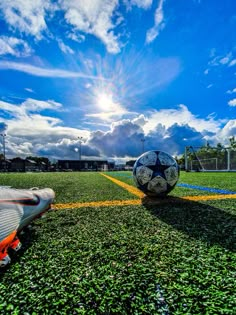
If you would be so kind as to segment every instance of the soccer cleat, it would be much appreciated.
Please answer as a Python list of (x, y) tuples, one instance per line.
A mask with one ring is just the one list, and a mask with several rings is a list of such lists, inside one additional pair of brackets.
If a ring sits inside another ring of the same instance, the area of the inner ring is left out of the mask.
[(55, 194), (53, 190), (49, 188), (41, 189), (34, 189), (30, 190), (22, 189), (2, 188), (4, 189), (0, 189), (0, 267), (4, 267), (10, 262), (10, 258), (7, 252), (9, 248), (13, 249), (14, 251), (18, 251), (21, 247), (21, 243), (16, 235), (25, 227), (29, 225), (33, 220), (40, 216), (51, 208), (51, 204), (54, 200)]

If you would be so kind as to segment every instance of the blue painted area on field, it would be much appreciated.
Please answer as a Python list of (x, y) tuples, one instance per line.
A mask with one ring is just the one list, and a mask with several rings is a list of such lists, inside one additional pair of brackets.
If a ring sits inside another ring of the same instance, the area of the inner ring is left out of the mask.
[(236, 194), (236, 192), (222, 189), (216, 189), (211, 187), (207, 187), (195, 185), (192, 185), (184, 183), (180, 183), (176, 185), (179, 187), (182, 187), (187, 188), (201, 190), (215, 193), (222, 194)]

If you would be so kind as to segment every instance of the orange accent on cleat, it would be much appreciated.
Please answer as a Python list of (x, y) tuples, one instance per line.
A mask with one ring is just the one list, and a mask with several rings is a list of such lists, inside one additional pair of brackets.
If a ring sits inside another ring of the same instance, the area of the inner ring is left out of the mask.
[(13, 241), (16, 236), (16, 231), (13, 232), (0, 242), (0, 268), (4, 267), (8, 264), (9, 264), (11, 260), (7, 252), (8, 249), (10, 245)]
[(22, 245), (19, 239), (17, 238), (19, 237), (15, 237), (13, 241), (12, 242), (9, 247), (15, 251), (18, 251), (21, 247)]
[(1, 251), (0, 252), (0, 261), (4, 259), (8, 254), (7, 252), (7, 248), (5, 248)]
[(16, 235), (16, 232), (18, 231), (15, 231), (13, 232), (6, 237), (6, 238), (1, 241), (0, 242), (0, 260), (1, 258), (1, 253), (5, 251), (10, 245), (13, 241)]

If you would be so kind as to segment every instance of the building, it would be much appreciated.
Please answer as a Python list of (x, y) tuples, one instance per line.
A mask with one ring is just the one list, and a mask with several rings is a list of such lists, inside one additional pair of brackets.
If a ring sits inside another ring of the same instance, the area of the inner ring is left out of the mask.
[(11, 160), (5, 159), (7, 160), (0, 159), (0, 171), (3, 172), (5, 171), (6, 172), (10, 169), (11, 165)]
[(57, 171), (55, 170), (64, 171), (106, 171), (115, 169), (115, 162), (109, 162), (106, 160), (58, 160), (56, 164), (52, 167), (47, 163), (41, 160), (36, 161), (33, 159), (24, 159), (17, 157), (12, 159), (4, 161), (5, 160), (0, 160), (0, 171), (5, 172), (3, 171), (10, 172), (30, 172), (53, 171)]
[(113, 162), (109, 162), (105, 160), (58, 160), (57, 165), (57, 169), (61, 171), (102, 171), (113, 170), (114, 168), (114, 164)]
[(32, 172), (43, 171), (47, 170), (47, 166), (45, 162), (42, 161), (38, 162), (34, 160), (30, 159), (23, 159), (19, 157), (14, 158), (9, 160), (6, 160), (6, 166), (4, 166), (4, 161), (2, 160), (0, 160), (0, 169), (1, 171), (18, 172)]
[(23, 159), (19, 157), (18, 157), (11, 159), (11, 164), (9, 170), (14, 172), (18, 172), (37, 171), (39, 170), (39, 167), (36, 161), (28, 159)]

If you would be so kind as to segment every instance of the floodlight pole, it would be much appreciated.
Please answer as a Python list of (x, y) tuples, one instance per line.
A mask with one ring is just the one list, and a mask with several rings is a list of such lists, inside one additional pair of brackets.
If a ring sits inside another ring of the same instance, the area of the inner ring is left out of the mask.
[(188, 158), (189, 146), (186, 146), (185, 149), (185, 171), (186, 171), (190, 170), (188, 168)]
[(227, 171), (230, 171), (231, 167), (230, 162), (230, 155), (231, 151), (228, 147), (227, 152)]
[(1, 134), (2, 138), (3, 147), (3, 151), (4, 165), (4, 170), (6, 170), (6, 160), (5, 145), (5, 140), (6, 134)]
[(78, 137), (79, 141), (79, 159), (81, 162), (82, 154), (81, 149), (82, 145), (82, 141), (83, 137)]
[(142, 153), (144, 153), (144, 145), (145, 139), (143, 138), (141, 139), (142, 145)]

